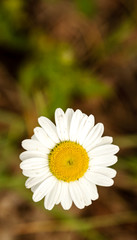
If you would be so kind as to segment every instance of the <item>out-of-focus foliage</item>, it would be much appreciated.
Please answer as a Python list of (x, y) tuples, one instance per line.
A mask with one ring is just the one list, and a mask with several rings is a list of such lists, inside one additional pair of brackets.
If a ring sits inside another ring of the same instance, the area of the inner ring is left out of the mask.
[(94, 0), (92, 1), (88, 0), (84, 1), (80, 0), (74, 0), (74, 4), (75, 2), (76, 7), (79, 11), (83, 13), (87, 16), (89, 17), (94, 16), (95, 16), (96, 12), (97, 14), (96, 9), (96, 1)]
[(75, 95), (80, 97), (97, 96), (107, 96), (110, 92), (110, 87), (98, 80), (96, 76), (89, 72), (85, 70), (80, 70), (75, 63), (73, 52), (69, 47), (63, 44), (58, 44), (58, 47), (53, 41), (35, 33), (35, 34), (32, 40), (33, 48), (33, 56), (31, 56), (30, 60), (25, 63), (22, 68), (20, 72), (20, 79), (22, 88), (26, 91), (28, 95), (34, 97), (37, 105), (37, 100), (42, 99), (44, 95), (46, 100), (42, 101), (45, 108), (38, 114), (45, 114), (46, 107), (47, 109), (46, 114), (52, 114), (54, 109), (60, 106), (64, 109), (70, 104), (73, 99)]
[(25, 46), (26, 37), (23, 35), (22, 30), (25, 29), (25, 24), (27, 24), (27, 17), (23, 8), (25, 7), (25, 1), (19, 0), (7, 0), (5, 1), (1, 1), (0, 16), (0, 28), (1, 32), (0, 37), (0, 43), (8, 47), (14, 48), (16, 49), (21, 48)]

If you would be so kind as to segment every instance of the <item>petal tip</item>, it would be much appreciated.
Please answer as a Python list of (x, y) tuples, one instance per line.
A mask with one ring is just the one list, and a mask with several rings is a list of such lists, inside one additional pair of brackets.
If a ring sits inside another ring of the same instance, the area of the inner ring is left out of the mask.
[(22, 148), (26, 149), (25, 148), (26, 139), (22, 141), (21, 144)]

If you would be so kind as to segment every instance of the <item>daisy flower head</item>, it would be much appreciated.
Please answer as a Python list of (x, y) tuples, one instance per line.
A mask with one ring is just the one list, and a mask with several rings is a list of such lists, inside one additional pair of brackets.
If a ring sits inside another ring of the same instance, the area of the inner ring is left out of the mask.
[(34, 134), (31, 139), (27, 139), (22, 142), (22, 145), (25, 150), (20, 156), (21, 162), (20, 167), (24, 175), (28, 178), (25, 184), (26, 188), (31, 188), (33, 195), (33, 200), (37, 202), (44, 198), (44, 205), (46, 209), (51, 210), (55, 205), (60, 203), (65, 210), (69, 210), (73, 202), (80, 209), (91, 204), (95, 200), (99, 198), (97, 187), (96, 185), (108, 187), (114, 184), (113, 178), (117, 175), (115, 170), (109, 167), (117, 162), (117, 156), (114, 155), (119, 151), (119, 147), (111, 143), (113, 142), (112, 137), (105, 136), (101, 137), (104, 131), (104, 125), (100, 123), (95, 124), (94, 116), (92, 115), (88, 116), (80, 111), (79, 109), (75, 111), (69, 107), (64, 114), (63, 109), (59, 108), (55, 112), (55, 121), (56, 125), (47, 118), (42, 116), (38, 120), (40, 127), (34, 128)]

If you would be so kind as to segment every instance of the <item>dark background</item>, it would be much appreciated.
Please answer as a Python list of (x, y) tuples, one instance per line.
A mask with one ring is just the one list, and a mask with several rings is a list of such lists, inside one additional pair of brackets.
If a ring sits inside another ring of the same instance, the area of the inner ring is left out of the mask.
[[(73, 239), (84, 240), (135, 240), (137, 235), (137, 104), (137, 1), (113, 0), (61, 0), (34, 0), (0, 0), (0, 129), (1, 133), (0, 140), (1, 149), (0, 156), (0, 240), (24, 240), (51, 239), (68, 240)], [(114, 136), (114, 143), (120, 146), (119, 161), (114, 167), (118, 173), (116, 177), (114, 186), (110, 188), (99, 187), (100, 198), (90, 206), (80, 210), (73, 206), (70, 211), (63, 211), (60, 206), (56, 207), (51, 211), (44, 210), (43, 202), (34, 204), (31, 199), (32, 193), (24, 187), (24, 183), (26, 179), (21, 173), (19, 155), (21, 151), (21, 141), (31, 136), (34, 128), (37, 124), (37, 117), (43, 115), (49, 117), (54, 121), (54, 111), (58, 106), (65, 110), (67, 107), (78, 108), (87, 114), (94, 114), (97, 122), (103, 122), (105, 126), (105, 135)]]

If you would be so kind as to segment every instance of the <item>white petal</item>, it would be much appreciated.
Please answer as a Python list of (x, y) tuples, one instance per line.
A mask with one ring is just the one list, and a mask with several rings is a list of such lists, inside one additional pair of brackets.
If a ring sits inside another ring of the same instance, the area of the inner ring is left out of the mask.
[(24, 176), (29, 177), (39, 177), (43, 175), (45, 173), (46, 174), (48, 170), (49, 172), (49, 168), (47, 167), (39, 167), (41, 168), (33, 169), (26, 169), (28, 170), (24, 169), (23, 170), (22, 172)]
[(94, 116), (92, 115), (90, 115), (87, 119), (84, 126), (83, 125), (83, 130), (82, 128), (81, 133), (79, 137), (79, 143), (82, 145), (86, 138), (89, 132), (90, 132), (94, 125), (95, 121)]
[(88, 154), (91, 158), (92, 155), (92, 157), (96, 157), (104, 155), (108, 155), (112, 154), (112, 155), (117, 153), (119, 151), (119, 147), (116, 145), (111, 144), (107, 144), (105, 145), (96, 147), (89, 152)]
[(68, 132), (68, 134), (70, 130), (70, 126), (73, 114), (74, 114), (74, 110), (70, 108), (68, 108), (65, 113), (67, 122)]
[(83, 130), (83, 129), (88, 118), (88, 116), (87, 115), (83, 115), (83, 117), (80, 123), (77, 133), (77, 138), (76, 139), (79, 144), (81, 139), (81, 138)]
[(113, 138), (109, 136), (105, 136), (101, 138), (100, 139), (97, 144), (99, 146), (100, 145), (111, 144), (113, 142)]
[(50, 192), (48, 192), (44, 200), (44, 205), (46, 209), (51, 210), (53, 208), (57, 201), (61, 191), (61, 182), (59, 181), (58, 180)]
[[(58, 205), (61, 201), (61, 190), (60, 193), (58, 196), (58, 197), (56, 201), (56, 205)], [(60, 180), (61, 188), (62, 190), (62, 185), (63, 181)]]
[(26, 159), (39, 157), (42, 158), (46, 158), (47, 156), (48, 155), (39, 151), (25, 151), (21, 153), (20, 156), (19, 156), (22, 161), (26, 160)]
[(52, 177), (49, 177), (40, 184), (37, 188), (33, 195), (33, 201), (36, 202), (40, 201), (43, 197), (47, 195), (47, 193), (51, 191), (54, 186), (56, 182), (57, 181), (55, 177), (51, 176)]
[(105, 187), (109, 186), (112, 186), (114, 182), (112, 179), (107, 177), (103, 175), (98, 173), (95, 173), (88, 171), (85, 173), (85, 176), (88, 180), (97, 185), (102, 186), (107, 186)]
[(42, 167), (48, 166), (49, 163), (47, 159), (41, 158), (32, 158), (25, 160), (22, 162), (21, 161), (20, 168), (25, 170), (26, 168), (26, 170), (29, 169), (36, 169)]
[(107, 144), (111, 144), (113, 142), (113, 138), (111, 137), (105, 136), (103, 137), (102, 137), (93, 142), (93, 143), (86, 148), (87, 152), (92, 150), (94, 148), (98, 146), (106, 145)]
[(62, 206), (64, 210), (66, 210), (70, 209), (70, 208), (72, 205), (72, 199), (70, 195), (69, 188), (69, 183), (62, 181), (62, 187), (61, 191), (60, 200)]
[(49, 149), (44, 146), (44, 145), (39, 142), (35, 140), (29, 139), (25, 139), (27, 140), (23, 140), (22, 143), (22, 147), (26, 150), (31, 150), (29, 151), (34, 150), (39, 151), (44, 153), (46, 153), (44, 154), (49, 153)]
[(89, 166), (93, 167), (91, 166), (103, 166), (101, 167), (105, 166), (103, 167), (108, 166), (110, 166), (116, 163), (118, 159), (117, 156), (111, 155), (102, 155), (104, 156), (94, 157), (94, 158), (90, 160), (89, 165)]
[(54, 148), (55, 144), (56, 145), (48, 136), (44, 130), (40, 127), (36, 127), (35, 129), (34, 127), (34, 132), (37, 138), (45, 147), (50, 149)]
[(88, 146), (92, 145), (95, 141), (101, 137), (104, 131), (104, 125), (101, 123), (99, 123), (95, 125), (90, 132), (86, 138), (83, 144), (83, 147), (87, 149), (88, 147)]
[(92, 202), (91, 201), (91, 196), (90, 192), (91, 194), (89, 186), (88, 187), (87, 182), (84, 178), (80, 178), (77, 183), (78, 183), (79, 187), (81, 190), (83, 197), (85, 206), (89, 206)]
[(111, 168), (104, 167), (94, 166), (95, 167), (91, 167), (90, 171), (92, 172), (99, 173), (106, 176), (110, 178), (114, 178), (116, 175), (116, 170), (115, 170)]
[(82, 183), (83, 181), (83, 185), (86, 186), (85, 188), (89, 195), (91, 200), (97, 200), (99, 196), (98, 193), (96, 185), (93, 183), (92, 183), (84, 177), (83, 177), (79, 179)]
[(58, 143), (60, 141), (57, 134), (56, 127), (48, 118), (41, 116), (43, 117), (38, 118), (38, 121), (40, 125), (45, 131), (49, 138), (52, 139), (53, 142)]
[(77, 182), (78, 181), (73, 181), (75, 182), (69, 182), (69, 189), (72, 200), (76, 206), (80, 209), (84, 208), (85, 205), (82, 193), (81, 194), (81, 190)]
[(57, 128), (57, 132), (59, 137), (61, 141), (69, 140), (68, 129), (67, 121), (66, 116), (61, 108), (57, 108), (59, 109), (56, 109), (55, 114), (55, 120)]
[(42, 175), (38, 177), (30, 177), (26, 180), (25, 184), (26, 188), (30, 188), (34, 186), (39, 183), (40, 183), (46, 179), (47, 177), (51, 176), (51, 175), (50, 171), (49, 174), (45, 175), (45, 173)]
[(33, 140), (37, 140), (38, 142), (38, 140), (35, 135), (35, 134), (31, 136), (32, 141)]
[(82, 113), (79, 109), (75, 111), (72, 118), (70, 126), (70, 130), (69, 137), (70, 135), (70, 140), (75, 142), (77, 138), (77, 134), (79, 126), (83, 117), (83, 114)]
[(31, 187), (31, 191), (34, 193), (41, 183), (36, 184), (35, 186)]
[(88, 181), (89, 185), (90, 183), (91, 193), (91, 199), (93, 200), (97, 200), (99, 198), (98, 189), (97, 191), (97, 186), (93, 183)]

